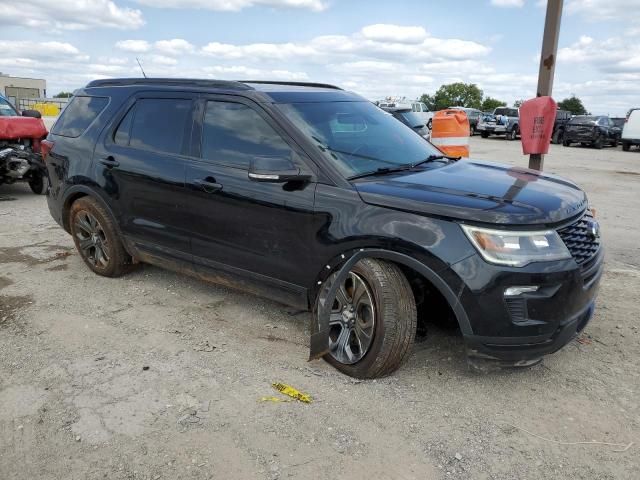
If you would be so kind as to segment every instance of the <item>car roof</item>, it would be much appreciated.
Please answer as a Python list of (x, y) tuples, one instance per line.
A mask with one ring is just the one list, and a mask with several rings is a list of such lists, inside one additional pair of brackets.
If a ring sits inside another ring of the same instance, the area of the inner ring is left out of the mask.
[(277, 103), (331, 101), (367, 101), (355, 93), (345, 91), (336, 86), (323, 83), (254, 80), (233, 81), (209, 79), (159, 78), (116, 78), (95, 80), (88, 83), (84, 90), (115, 88), (119, 87), (150, 90), (165, 89), (193, 91), (213, 93), (233, 93), (251, 97), (259, 101), (267, 101)]

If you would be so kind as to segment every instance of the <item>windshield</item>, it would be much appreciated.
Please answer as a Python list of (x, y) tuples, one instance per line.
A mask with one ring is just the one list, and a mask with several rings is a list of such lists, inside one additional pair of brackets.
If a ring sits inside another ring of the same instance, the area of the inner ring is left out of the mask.
[(595, 122), (597, 121), (599, 117), (595, 116), (574, 116), (576, 117), (572, 117), (569, 121), (570, 124), (575, 124), (588, 123)]
[(0, 116), (18, 116), (17, 112), (11, 104), (5, 99), (1, 97), (0, 98)]
[(379, 168), (391, 168), (420, 162), (432, 155), (441, 155), (441, 152), (397, 119), (368, 102), (320, 102), (308, 103), (279, 104), (278, 108), (306, 135), (315, 143), (324, 154), (340, 171), (346, 178), (374, 171)]
[(424, 121), (418, 113), (411, 111), (405, 111), (397, 113), (404, 118), (408, 125), (415, 128), (424, 126)]

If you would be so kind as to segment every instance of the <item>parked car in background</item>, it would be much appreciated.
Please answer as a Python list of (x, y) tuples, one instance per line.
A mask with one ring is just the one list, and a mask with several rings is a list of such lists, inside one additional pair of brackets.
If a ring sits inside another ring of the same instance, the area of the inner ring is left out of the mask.
[(419, 113), (414, 111), (410, 108), (404, 107), (398, 108), (381, 108), (406, 125), (410, 127), (425, 139), (430, 139), (430, 129), (426, 126), (423, 118)]
[(385, 97), (387, 98), (374, 103), (385, 111), (389, 111), (403, 109), (409, 109), (417, 114), (421, 118), (424, 125), (431, 131), (432, 125), (432, 120), (434, 113), (430, 111), (425, 103), (417, 101), (410, 101), (405, 98), (407, 97)]
[(512, 140), (516, 140), (520, 134), (519, 125), (519, 111), (517, 108), (503, 107), (497, 107), (490, 115), (483, 114), (477, 126), (477, 131), (481, 133), (482, 138), (487, 138), (491, 135), (504, 135), (506, 139)]
[(412, 102), (411, 106), (413, 111), (417, 113), (422, 119), (426, 127), (430, 130), (432, 129), (432, 120), (435, 112), (430, 111), (425, 103), (421, 102)]
[(579, 143), (584, 146), (592, 146), (599, 149), (607, 145), (617, 146), (621, 136), (621, 131), (608, 116), (581, 115), (572, 117), (566, 124), (563, 141), (563, 146), (569, 146), (574, 143)]
[(571, 111), (563, 110), (557, 110), (556, 114), (556, 118), (554, 123), (554, 127), (551, 141), (555, 144), (561, 144), (564, 138), (564, 133), (567, 123), (570, 119), (572, 115)]
[[(533, 171), (524, 173), (510, 166), (448, 157), (363, 97), (327, 84), (143, 78), (97, 80), (78, 90), (45, 141), (46, 165), (52, 185), (47, 200), (52, 217), (70, 234), (87, 268), (99, 275), (117, 278), (138, 262), (155, 264), (259, 294), (310, 312), (310, 358), (322, 357), (343, 373), (362, 379), (392, 374), (411, 354), (419, 320), (449, 318), (460, 326), (470, 360), (516, 366), (531, 365), (570, 342), (592, 319), (603, 260), (598, 224), (592, 216), (586, 194), (571, 181)], [(92, 281), (74, 295), (91, 295)]]
[(632, 108), (627, 115), (621, 135), (622, 147), (624, 151), (629, 151), (632, 145), (636, 145), (640, 146), (640, 108)]
[(462, 107), (457, 106), (455, 107), (449, 107), (449, 109), (460, 110), (465, 112), (469, 121), (470, 131), (471, 136), (477, 133), (477, 127), (481, 117), (484, 114), (480, 110), (472, 108)]
[(626, 117), (611, 117), (611, 119), (614, 125), (622, 130), (626, 121)]

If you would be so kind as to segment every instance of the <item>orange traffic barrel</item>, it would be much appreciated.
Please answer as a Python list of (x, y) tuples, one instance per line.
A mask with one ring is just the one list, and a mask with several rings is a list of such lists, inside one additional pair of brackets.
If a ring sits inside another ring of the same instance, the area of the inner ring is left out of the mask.
[(437, 147), (446, 155), (457, 157), (469, 157), (469, 144), (470, 128), (467, 116), (464, 111), (455, 109), (447, 109), (439, 111), (434, 114), (432, 122), (431, 143)]

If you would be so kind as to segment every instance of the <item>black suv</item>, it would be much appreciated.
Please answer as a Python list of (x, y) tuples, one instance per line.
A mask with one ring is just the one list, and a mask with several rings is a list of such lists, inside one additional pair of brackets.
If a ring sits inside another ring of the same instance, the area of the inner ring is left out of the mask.
[(622, 129), (616, 125), (608, 116), (600, 116), (582, 115), (572, 117), (566, 124), (563, 139), (563, 146), (569, 146), (573, 143), (579, 143), (583, 146), (591, 146), (598, 149), (602, 149), (605, 145), (610, 145), (616, 148), (620, 140)]
[(143, 261), (235, 286), (311, 312), (310, 357), (322, 357), (348, 375), (369, 378), (391, 373), (408, 357), (418, 328), (427, 320), (453, 319), (459, 325), (471, 360), (493, 359), (509, 365), (530, 365), (566, 344), (591, 318), (603, 264), (598, 225), (591, 215), (585, 193), (572, 182), (547, 174), (485, 162), (448, 158), (419, 135), (360, 96), (329, 85), (290, 83), (163, 79), (114, 79), (93, 81), (75, 95), (46, 139), (46, 163), (51, 182), (48, 204), (53, 217), (70, 234), (87, 266), (97, 274), (116, 277)]

